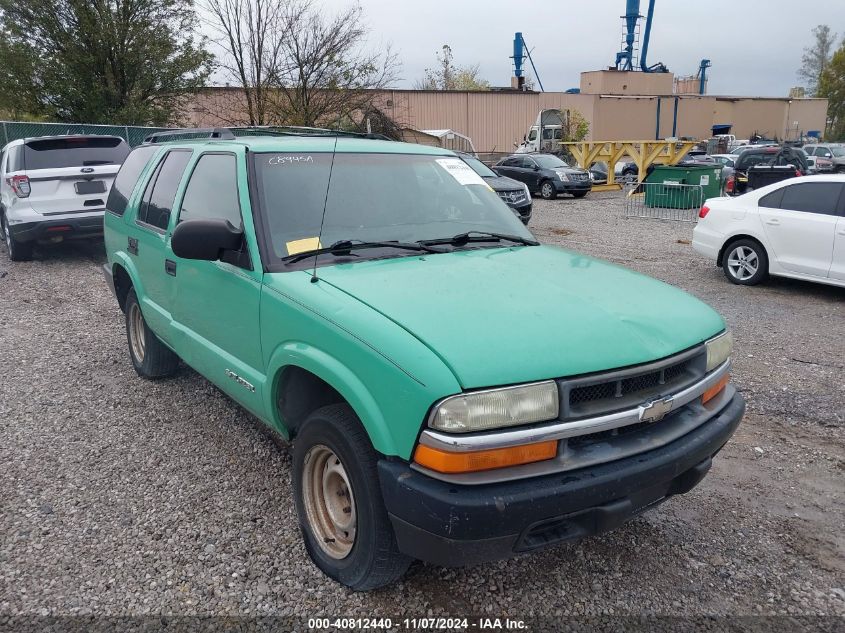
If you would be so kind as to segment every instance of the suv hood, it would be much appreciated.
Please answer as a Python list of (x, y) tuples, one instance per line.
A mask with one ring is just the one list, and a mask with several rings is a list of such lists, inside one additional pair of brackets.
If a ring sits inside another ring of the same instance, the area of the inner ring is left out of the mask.
[[(724, 329), (723, 319), (710, 307), (675, 287), (609, 263), (553, 247), (537, 246), (458, 251), (445, 254), (405, 257), (320, 268), (319, 277), (390, 319), (428, 346), (451, 370), (463, 388), (479, 388), (588, 373), (652, 361), (690, 348)], [(370, 334), (366, 339), (377, 346), (377, 338)]]
[(503, 176), (494, 177), (485, 177), (483, 178), (486, 183), (496, 191), (501, 191), (524, 190), (523, 183), (511, 178)]

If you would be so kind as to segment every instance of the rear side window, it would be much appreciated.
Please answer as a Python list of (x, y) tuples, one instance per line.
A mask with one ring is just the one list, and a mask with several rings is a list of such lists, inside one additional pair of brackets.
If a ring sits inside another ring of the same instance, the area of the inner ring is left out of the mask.
[(185, 150), (175, 150), (167, 153), (148, 184), (138, 214), (137, 221), (142, 222), (163, 231), (167, 229), (173, 204), (177, 190), (192, 152)]
[(102, 165), (112, 164), (121, 165), (129, 152), (129, 147), (123, 139), (115, 137), (71, 137), (67, 138), (35, 140), (29, 141), (24, 145), (24, 166), (27, 171), (31, 170)]
[(785, 188), (780, 188), (760, 198), (758, 202), (758, 207), (774, 208), (772, 209), (780, 208), (781, 201), (784, 193)]
[(181, 205), (179, 220), (198, 219), (226, 219), (235, 227), (242, 227), (238, 194), (236, 157), (230, 154), (205, 154), (198, 161), (190, 177)]
[(143, 146), (133, 150), (125, 160), (114, 181), (106, 205), (108, 211), (120, 216), (124, 214), (128, 201), (132, 194), (138, 179), (148, 161), (159, 148), (158, 146)]
[(22, 145), (17, 145), (9, 148), (8, 153), (8, 161), (6, 171), (9, 172), (24, 171)]
[(779, 206), (782, 209), (829, 215), (838, 215), (838, 205), (843, 185), (839, 183), (829, 182), (821, 182), (819, 183), (801, 183), (788, 186), (784, 188), (783, 197)]

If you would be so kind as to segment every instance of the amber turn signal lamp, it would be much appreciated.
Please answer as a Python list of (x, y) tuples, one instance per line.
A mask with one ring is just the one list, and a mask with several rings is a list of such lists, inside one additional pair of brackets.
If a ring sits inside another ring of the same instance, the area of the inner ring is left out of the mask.
[(710, 400), (717, 396), (725, 387), (728, 384), (730, 376), (726, 373), (718, 382), (708, 389), (702, 394), (702, 404), (706, 404)]
[(433, 471), (450, 474), (475, 472), (540, 461), (554, 458), (557, 453), (557, 440), (552, 440), (537, 443), (497, 449), (467, 452), (449, 452), (423, 445), (418, 445), (414, 455), (414, 462)]

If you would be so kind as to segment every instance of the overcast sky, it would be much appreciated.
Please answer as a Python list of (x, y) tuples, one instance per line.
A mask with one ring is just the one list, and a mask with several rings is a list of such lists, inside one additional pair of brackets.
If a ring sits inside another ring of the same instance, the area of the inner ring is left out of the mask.
[[(435, 54), (445, 42), (451, 45), (457, 65), (480, 64), (480, 75), (496, 87), (510, 84), (513, 33), (523, 31), (546, 91), (558, 91), (579, 86), (580, 71), (601, 69), (613, 63), (621, 41), (625, 0), (360, 0), (371, 32), (371, 45), (392, 44), (402, 63), (400, 87), (411, 87), (435, 61)], [(800, 83), (796, 75), (803, 49), (811, 41), (810, 29), (819, 24), (829, 24), (835, 32), (845, 32), (845, 0), (657, 0), (648, 57), (649, 64), (662, 62), (677, 75), (695, 75), (702, 57), (712, 60), (708, 93), (759, 96), (787, 96), (789, 88)], [(348, 6), (352, 0), (316, 0), (330, 9)], [(649, 0), (641, 0), (641, 13), (645, 13)]]

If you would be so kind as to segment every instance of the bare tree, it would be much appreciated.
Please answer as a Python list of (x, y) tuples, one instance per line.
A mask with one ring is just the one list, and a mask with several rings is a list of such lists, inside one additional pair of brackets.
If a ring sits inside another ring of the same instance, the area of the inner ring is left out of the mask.
[(441, 53), (436, 53), (437, 64), (435, 68), (426, 69), (424, 79), (415, 82), (415, 88), (423, 90), (488, 90), (490, 86), (489, 82), (479, 77), (479, 64), (463, 67), (456, 66), (453, 61), (453, 54), (451, 48), (448, 44), (444, 44)]
[(279, 73), (279, 65), (286, 63), (282, 57), (281, 44), (288, 34), (289, 21), (294, 15), (290, 6), (276, 0), (201, 0), (208, 15), (207, 22), (217, 36), (217, 42), (224, 54), (218, 57), (218, 68), (223, 71), (226, 81), (239, 87), (243, 98), (242, 107), (232, 107), (232, 100), (226, 96), (222, 104), (220, 98), (211, 100), (206, 107), (224, 122), (231, 124), (265, 125), (269, 123), (270, 105), (274, 98), (274, 82)]
[(284, 62), (276, 65), (273, 80), (274, 87), (278, 89), (279, 97), (274, 106), (275, 117), (287, 124), (310, 126), (335, 124), (339, 121), (360, 118), (360, 112), (369, 109), (380, 92), (395, 80), (398, 69), (398, 59), (388, 45), (379, 51), (368, 50), (366, 39), (368, 32), (362, 21), (363, 11), (359, 5), (355, 5), (332, 17), (326, 15), (315, 5), (294, 0), (287, 5), (285, 13), (285, 26), (287, 35), (280, 43), (280, 54)]
[(798, 76), (806, 81), (807, 91), (812, 96), (816, 95), (820, 78), (830, 63), (835, 48), (836, 34), (832, 32), (828, 25), (819, 25), (812, 30), (814, 41), (812, 45), (805, 48), (802, 58), (802, 65), (798, 72)]

